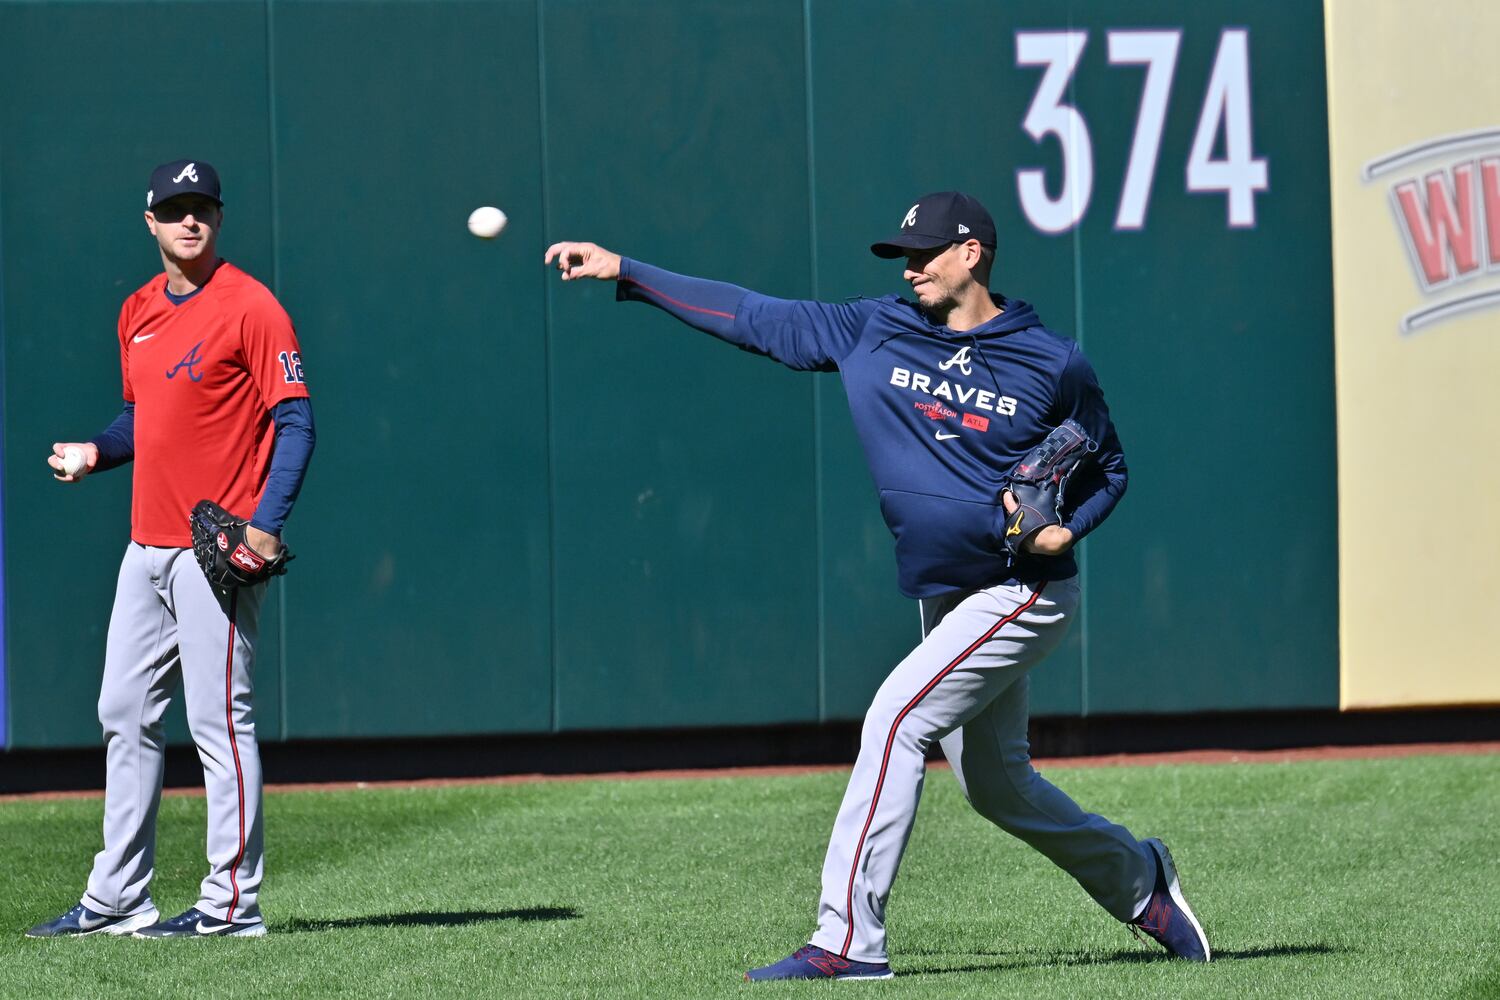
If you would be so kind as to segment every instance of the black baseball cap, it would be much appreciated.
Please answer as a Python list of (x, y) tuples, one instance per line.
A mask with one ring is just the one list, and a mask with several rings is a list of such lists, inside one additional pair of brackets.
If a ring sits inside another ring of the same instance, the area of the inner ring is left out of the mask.
[(205, 162), (183, 159), (156, 166), (151, 175), (147, 197), (148, 211), (171, 198), (185, 194), (198, 194), (211, 198), (222, 207), (220, 183), (218, 175), (213, 166)]
[(896, 259), (913, 250), (926, 250), (974, 239), (990, 249), (996, 247), (996, 233), (992, 217), (978, 200), (960, 192), (949, 191), (924, 195), (906, 212), (896, 237), (870, 245), (872, 253), (884, 259)]

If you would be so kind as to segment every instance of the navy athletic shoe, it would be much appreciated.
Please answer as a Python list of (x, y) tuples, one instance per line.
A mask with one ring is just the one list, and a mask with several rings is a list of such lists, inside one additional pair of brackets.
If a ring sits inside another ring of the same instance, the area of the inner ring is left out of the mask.
[(101, 933), (112, 935), (128, 935), (140, 928), (156, 923), (161, 918), (155, 907), (124, 917), (95, 912), (80, 903), (68, 912), (50, 921), (39, 924), (28, 930), (25, 936), (31, 938), (75, 937)]
[(1138, 927), (1167, 950), (1172, 956), (1198, 962), (1209, 962), (1211, 957), (1209, 942), (1200, 924), (1183, 896), (1173, 859), (1165, 844), (1158, 839), (1151, 838), (1142, 842), (1152, 849), (1156, 859), (1157, 870), (1155, 887), (1143, 913), (1130, 923), (1132, 932)]
[(809, 944), (779, 962), (748, 971), (744, 979), (753, 981), (799, 979), (822, 979), (869, 980), (892, 978), (893, 972), (888, 964), (859, 962), (843, 958), (822, 948)]
[(234, 923), (213, 918), (194, 907), (171, 919), (135, 931), (133, 937), (154, 939), (177, 938), (195, 938), (215, 936), (256, 937), (265, 936), (267, 932), (264, 922)]

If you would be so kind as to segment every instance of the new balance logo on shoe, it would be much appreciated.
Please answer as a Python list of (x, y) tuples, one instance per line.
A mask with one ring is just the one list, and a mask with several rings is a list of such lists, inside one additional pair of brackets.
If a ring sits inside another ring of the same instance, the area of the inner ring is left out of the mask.
[(806, 945), (781, 961), (746, 972), (745, 979), (749, 981), (815, 979), (888, 979), (893, 977), (889, 964), (853, 960), (813, 945)]
[(1161, 945), (1173, 956), (1191, 961), (1206, 962), (1211, 961), (1211, 951), (1207, 937), (1182, 893), (1179, 879), (1171, 854), (1159, 839), (1152, 838), (1142, 842), (1153, 854), (1156, 864), (1156, 877), (1154, 889), (1140, 915), (1128, 924), (1138, 938), (1137, 928)]

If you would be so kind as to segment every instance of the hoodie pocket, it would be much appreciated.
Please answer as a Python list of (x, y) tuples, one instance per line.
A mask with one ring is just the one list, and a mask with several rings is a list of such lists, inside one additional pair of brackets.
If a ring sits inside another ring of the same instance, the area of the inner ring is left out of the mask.
[(880, 494), (882, 513), (895, 538), (896, 556), (903, 579), (915, 579), (957, 587), (981, 585), (995, 579), (997, 569), (1008, 563), (1001, 542), (1004, 523), (1003, 506), (999, 504), (957, 499), (896, 490), (883, 490)]

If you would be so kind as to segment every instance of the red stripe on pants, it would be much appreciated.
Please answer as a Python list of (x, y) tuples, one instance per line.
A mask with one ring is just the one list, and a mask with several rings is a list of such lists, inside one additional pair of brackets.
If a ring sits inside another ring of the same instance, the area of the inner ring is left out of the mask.
[(228, 648), (226, 659), (226, 721), (235, 770), (238, 796), (239, 838), (239, 848), (229, 872), (233, 893), (225, 918), (226, 921), (233, 922), (239, 895), (237, 880), (237, 869), (243, 860), (246, 847), (244, 805), (244, 785), (242, 768), (238, 751), (233, 715), (233, 701), (232, 686), (236, 628), (237, 590), (232, 590), (230, 597)]
[(1045, 584), (1040, 584), (1026, 602), (987, 631), (937, 674), (898, 714), (891, 727), (886, 743), (879, 773), (868, 815), (858, 841), (849, 877), (846, 905), (848, 916), (848, 930), (839, 956), (847, 959), (854, 933), (853, 890), (861, 853), (878, 804), (897, 730), (904, 719), (943, 679), (1002, 628), (1013, 621), (1032, 606), (1039, 597)]

